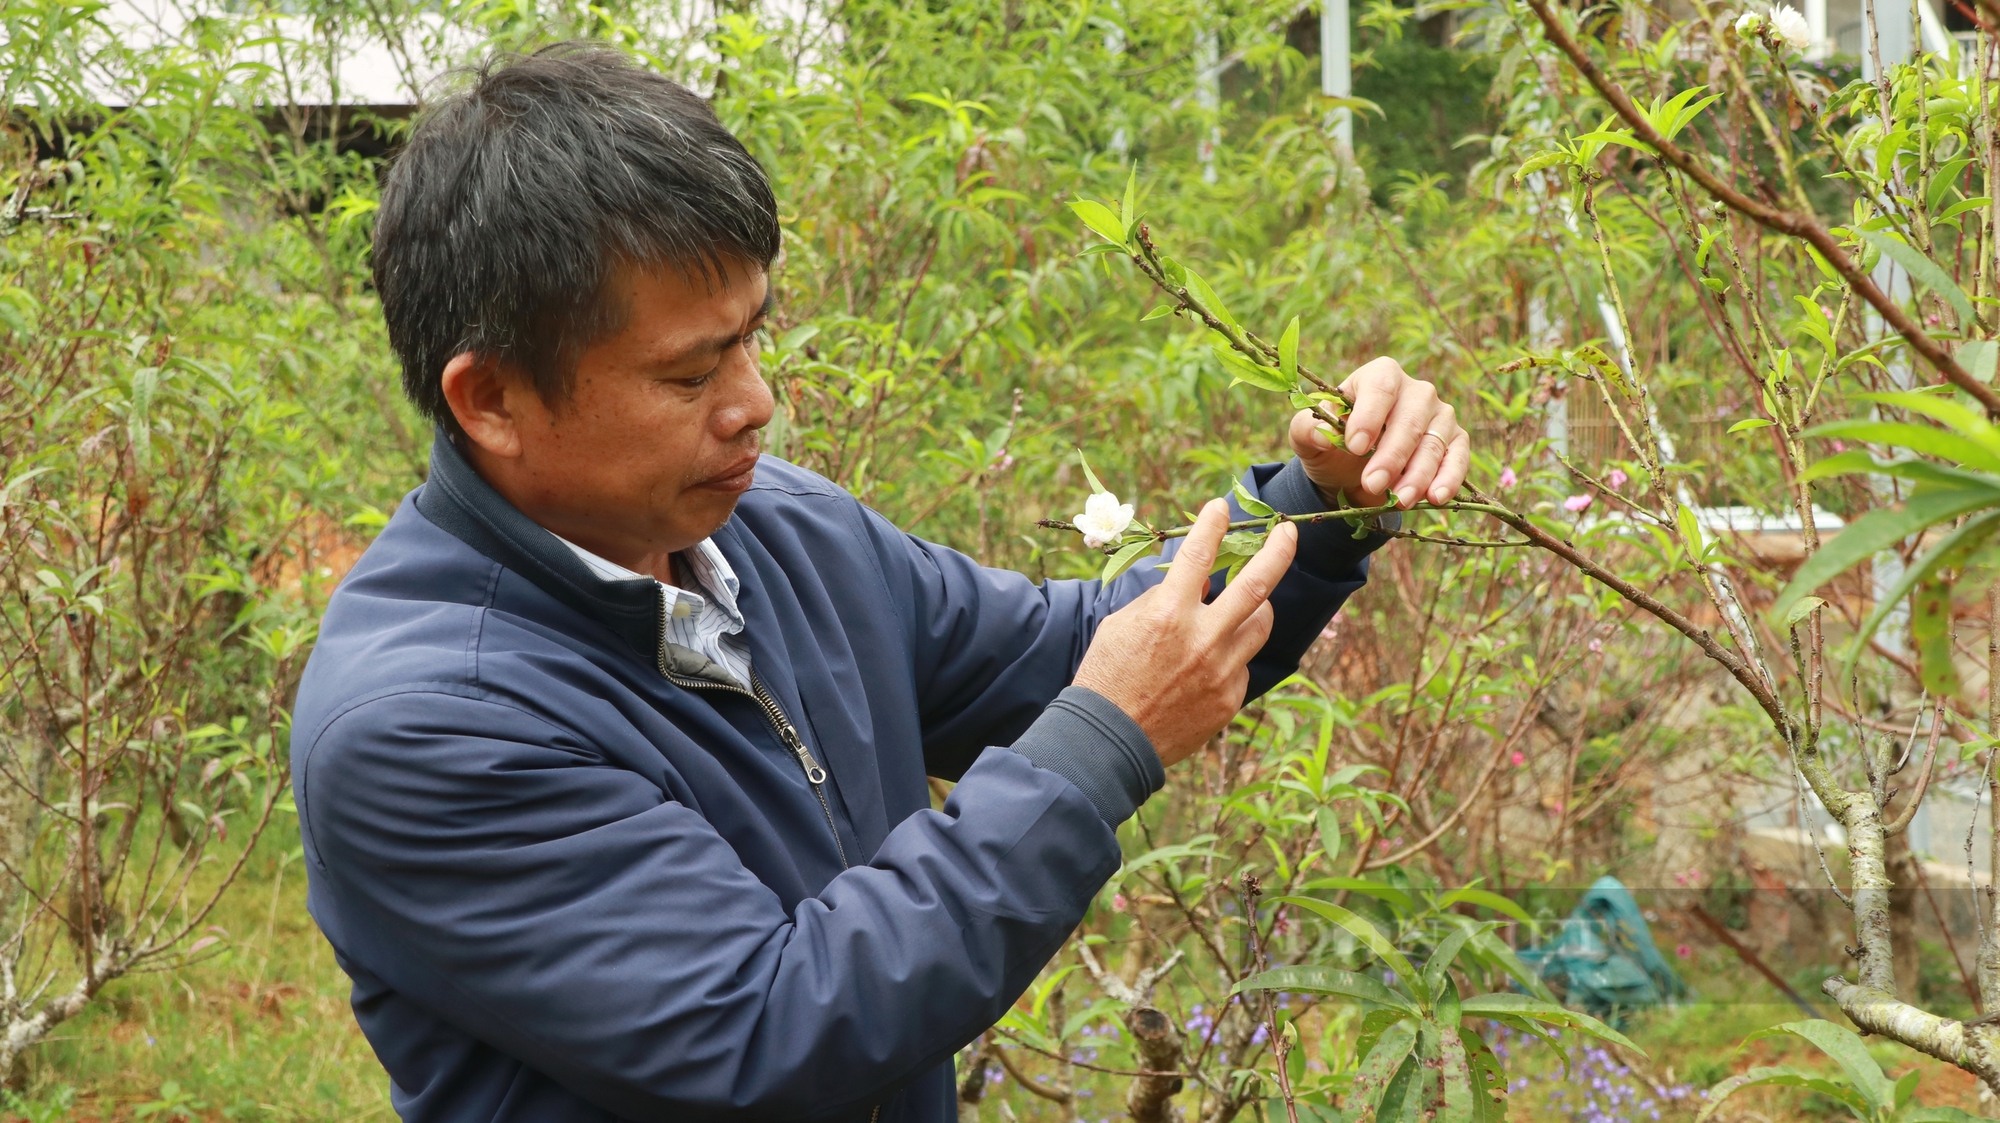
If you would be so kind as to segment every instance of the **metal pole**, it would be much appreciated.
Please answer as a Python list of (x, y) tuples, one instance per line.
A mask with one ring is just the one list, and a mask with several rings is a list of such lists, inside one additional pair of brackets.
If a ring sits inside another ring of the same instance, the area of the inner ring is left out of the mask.
[[(1347, 98), (1352, 96), (1351, 50), (1348, 0), (1322, 0), (1321, 24), (1322, 92), (1328, 97)], [(1332, 116), (1332, 131), (1341, 147), (1351, 151), (1353, 140), (1352, 111), (1343, 107), (1334, 110)]]

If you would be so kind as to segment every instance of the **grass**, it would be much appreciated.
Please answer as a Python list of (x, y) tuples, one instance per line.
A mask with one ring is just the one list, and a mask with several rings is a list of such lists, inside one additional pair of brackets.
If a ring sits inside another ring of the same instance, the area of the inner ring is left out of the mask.
[(348, 1003), (348, 982), (306, 911), (303, 869), (291, 856), (298, 844), (295, 825), (275, 823), (213, 919), (228, 934), (221, 953), (174, 974), (145, 974), (114, 982), (84, 1014), (58, 1028), (55, 1037), (29, 1054), (22, 1090), (9, 1113), (14, 1119), (99, 1121), (244, 1120), (294, 1121), (393, 1120), (386, 1076), (357, 1028)]

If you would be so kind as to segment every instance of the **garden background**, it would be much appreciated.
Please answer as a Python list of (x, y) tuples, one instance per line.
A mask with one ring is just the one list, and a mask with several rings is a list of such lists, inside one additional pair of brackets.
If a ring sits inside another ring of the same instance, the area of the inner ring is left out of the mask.
[[(1989, 877), (1986, 545), (2000, 444), (1975, 407), (1994, 370), (1993, 45), (1983, 8), (1954, 5), (1952, 49), (1887, 68), (1707, 4), (1369, 3), (1353, 12), (1354, 100), (1321, 96), (1318, 10), (1275, 0), (748, 3), (318, 0), (143, 5), (11, 0), (0, 6), (7, 115), (0, 211), (0, 1054), (14, 1119), (390, 1119), (386, 1083), (347, 1011), (345, 981), (310, 922), (285, 760), (286, 705), (327, 595), (423, 472), (430, 437), (401, 400), (367, 272), (376, 184), (418, 105), (452, 66), (565, 38), (610, 41), (704, 92), (774, 178), (786, 237), (762, 362), (781, 403), (765, 448), (835, 479), (908, 531), (1041, 578), (1094, 577), (1106, 559), (1037, 520), (1075, 515), (1094, 475), (1162, 527), (1279, 449), (1291, 403), (1243, 367), (1341, 373), (1382, 353), (1438, 384), (1475, 434), (1474, 484), (1497, 510), (1417, 514), (1325, 636), (1296, 680), (1253, 707), (1122, 831), (1129, 863), (1019, 1010), (961, 1057), (963, 1113), (985, 1119), (1494, 1118), (1693, 1119), (1710, 1087), (1755, 1065), (1799, 1065), (1723, 1105), (1719, 1118), (1923, 1118), (1917, 1104), (1980, 1110), (1978, 1033), (1953, 1029), (2000, 992)], [(1630, 885), (1685, 994), (1662, 1008), (1601, 1010), (1632, 1048), (1468, 996), (1540, 993), (1518, 964), (1606, 873)], [(1755, 1032), (1814, 1013), (1843, 1025), (1869, 996), (1821, 991), (1842, 971), (1932, 1017), (1855, 1047)], [(1292, 975), (1280, 995), (1235, 984), (1282, 964), (1363, 975)], [(1869, 512), (1922, 514), (1833, 556)], [(1148, 281), (1136, 218), (1169, 261), (1167, 294)], [(365, 53), (397, 95), (342, 86)], [(1978, 485), (1986, 501), (1923, 505), (1930, 489)], [(1119, 216), (1107, 234), (1070, 205), (1090, 199)], [(1825, 245), (1754, 208), (1834, 230)], [(1722, 204), (1695, 167), (1745, 196)], [(1353, 115), (1351, 152), (1330, 124)]]

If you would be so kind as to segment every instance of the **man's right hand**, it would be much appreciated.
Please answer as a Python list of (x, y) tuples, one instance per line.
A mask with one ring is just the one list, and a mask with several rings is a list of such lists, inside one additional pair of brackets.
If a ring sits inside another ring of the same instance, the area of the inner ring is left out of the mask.
[(1227, 504), (1215, 499), (1205, 506), (1161, 583), (1100, 623), (1073, 682), (1096, 692), (1117, 705), (1146, 732), (1165, 767), (1185, 759), (1228, 723), (1243, 705), (1248, 685), (1247, 662), (1262, 648), (1272, 628), (1272, 610), (1267, 599), (1291, 563), (1297, 545), (1297, 529), (1287, 521), (1270, 530), (1265, 545), (1211, 605), (1202, 602), (1229, 516)]

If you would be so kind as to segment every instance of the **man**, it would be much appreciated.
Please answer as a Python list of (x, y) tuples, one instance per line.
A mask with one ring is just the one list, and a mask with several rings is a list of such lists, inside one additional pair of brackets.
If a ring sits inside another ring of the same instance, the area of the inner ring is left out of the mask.
[[(952, 1116), (951, 1056), (1001, 1015), (1056, 952), (1121, 859), (1113, 830), (1243, 704), (1283, 677), (1347, 595), (1362, 584), (1367, 551), (1343, 526), (1278, 529), (1236, 580), (1218, 591), (1206, 577), (1228, 513), (1212, 501), (1166, 574), (1147, 564), (1113, 583), (1028, 581), (907, 536), (825, 480), (757, 453), (774, 405), (754, 357), (780, 234), (764, 173), (696, 96), (603, 50), (563, 47), (487, 69), (422, 120), (386, 183), (375, 237), (375, 277), (410, 397), (438, 426), (431, 471), (333, 597), (296, 705), (292, 759), (315, 916), (354, 982), (353, 1005), (408, 1121), (835, 1119), (938, 1123)], [(1324, 492), (1447, 499), (1464, 479), (1466, 438), (1432, 389), (1381, 359), (1356, 373), (1349, 442), (1368, 459), (1328, 449), (1297, 419), (1292, 463), (1252, 468), (1245, 484), (1280, 509), (1323, 510)], [(959, 781), (941, 812), (930, 810), (926, 774)]]

